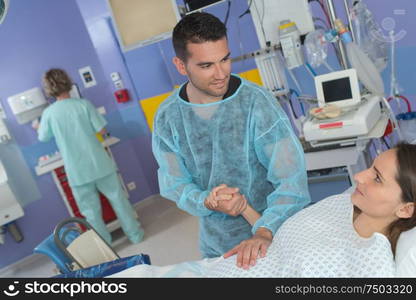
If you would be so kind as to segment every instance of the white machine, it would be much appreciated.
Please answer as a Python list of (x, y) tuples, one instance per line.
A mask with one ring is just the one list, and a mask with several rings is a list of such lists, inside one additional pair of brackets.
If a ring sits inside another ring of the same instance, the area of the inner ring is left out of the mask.
[(317, 76), (315, 80), (319, 106), (322, 107), (329, 104), (335, 105), (341, 108), (341, 115), (335, 118), (321, 120), (311, 117), (305, 122), (303, 127), (305, 140), (310, 141), (318, 141), (339, 140), (367, 135), (375, 125), (382, 115), (380, 97), (368, 95), (370, 96), (361, 97), (356, 73), (354, 69), (350, 69)]
[(42, 113), (48, 104), (40, 88), (36, 87), (31, 89), (13, 96), (8, 97), (8, 102), (13, 113), (16, 117), (18, 124), (24, 124), (33, 120), (41, 116)]
[(300, 33), (297, 27), (295, 22), (292, 22), (288, 20), (284, 20), (280, 22), (279, 31), (279, 37), (282, 50), (284, 56), (286, 61), (286, 65), (288, 69), (292, 69), (304, 65), (304, 57), (303, 52), (301, 46)]
[(355, 105), (359, 105), (361, 101), (361, 97), (359, 88), (358, 77), (355, 69), (348, 69), (346, 70), (338, 71), (325, 74), (314, 77), (315, 80), (315, 84), (319, 108), (329, 104), (334, 104), (339, 107), (350, 107)]
[(23, 216), (24, 214), (23, 210), (21, 206), (15, 197), (8, 183), (8, 179), (6, 171), (3, 165), (0, 160), (0, 226), (1, 226)]
[(313, 18), (308, 0), (254, 0), (250, 2), (250, 6), (251, 16), (254, 24), (261, 48), (265, 48), (267, 44), (265, 43), (268, 41), (273, 45), (280, 44), (280, 39), (277, 30), (279, 27), (281, 21), (289, 19), (295, 23), (301, 35), (307, 34), (315, 29)]

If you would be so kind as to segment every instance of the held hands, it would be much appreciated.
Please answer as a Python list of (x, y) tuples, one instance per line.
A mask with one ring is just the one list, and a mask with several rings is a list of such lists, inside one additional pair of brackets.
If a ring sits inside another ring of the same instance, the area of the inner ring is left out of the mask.
[(247, 207), (247, 201), (245, 197), (239, 193), (239, 188), (231, 188), (224, 184), (222, 184), (213, 188), (209, 195), (205, 200), (205, 206), (209, 209), (219, 211), (232, 216), (237, 216), (241, 214)]
[[(205, 200), (205, 206), (209, 209), (222, 212), (232, 216), (236, 216), (241, 215), (252, 225), (262, 216), (249, 205), (247, 200), (244, 195), (240, 194), (238, 188), (231, 188), (224, 184), (222, 184), (213, 188), (209, 195)], [(265, 258), (267, 250), (271, 243), (273, 238), (271, 231), (261, 226), (256, 232), (252, 238), (243, 241), (238, 245), (223, 255), (225, 259), (237, 253), (237, 266), (249, 270), (250, 266), (254, 266), (259, 255)]]
[(261, 226), (256, 232), (252, 238), (243, 241), (238, 245), (224, 254), (223, 257), (227, 258), (237, 253), (237, 266), (246, 270), (255, 265), (257, 260), (258, 256), (262, 257), (266, 257), (267, 250), (271, 243), (273, 238), (272, 233), (267, 229)]

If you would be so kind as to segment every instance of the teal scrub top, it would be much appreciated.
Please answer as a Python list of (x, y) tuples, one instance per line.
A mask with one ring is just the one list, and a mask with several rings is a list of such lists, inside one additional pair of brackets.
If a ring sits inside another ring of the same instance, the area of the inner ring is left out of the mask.
[(40, 125), (38, 132), (38, 137), (40, 141), (48, 141), (54, 138), (62, 156), (69, 183), (72, 186), (77, 186), (85, 184), (106, 176), (116, 171), (116, 166), (96, 136), (96, 133), (103, 129), (107, 122), (97, 111), (95, 107), (87, 100), (80, 99), (69, 98), (57, 101), (51, 105), (43, 112)]

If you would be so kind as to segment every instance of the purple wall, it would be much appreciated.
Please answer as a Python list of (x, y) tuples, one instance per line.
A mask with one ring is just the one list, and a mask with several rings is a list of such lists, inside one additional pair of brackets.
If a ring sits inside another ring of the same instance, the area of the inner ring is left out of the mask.
[[(117, 112), (117, 116), (110, 112), (107, 118), (113, 126), (111, 133), (115, 136), (122, 138), (125, 143), (124, 147), (114, 146), (115, 158), (120, 157), (118, 161), (119, 168), (123, 171), (123, 178), (126, 183), (132, 181), (136, 182), (137, 189), (130, 192), (131, 199), (142, 199), (150, 195), (158, 193), (157, 175), (156, 171), (157, 165), (151, 150), (151, 135), (138, 99), (143, 99), (142, 95), (136, 91), (127, 67), (124, 62), (123, 56), (116, 39), (110, 16), (110, 12), (106, 1), (98, 0), (93, 0), (85, 1), (77, 0), (78, 5), (100, 62), (107, 81), (108, 87), (112, 93), (116, 90), (110, 76), (111, 72), (118, 72), (123, 82), (125, 88), (128, 89), (132, 101), (116, 104)], [(132, 155), (128, 160), (123, 158), (125, 155), (125, 151), (130, 151)]]

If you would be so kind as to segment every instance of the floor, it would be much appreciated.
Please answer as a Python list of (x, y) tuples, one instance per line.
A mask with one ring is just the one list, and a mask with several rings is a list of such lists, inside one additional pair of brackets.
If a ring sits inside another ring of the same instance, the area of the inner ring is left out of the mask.
[[(148, 254), (153, 265), (168, 265), (180, 262), (200, 259), (198, 247), (198, 219), (178, 209), (174, 203), (159, 196), (156, 196), (140, 202), (136, 209), (138, 213), (139, 219), (145, 231), (145, 237), (143, 241), (138, 244), (131, 244), (126, 237), (122, 234), (121, 230), (114, 233), (115, 241), (112, 246), (121, 257), (126, 257), (132, 255), (141, 253)], [(23, 278), (50, 277), (56, 275), (57, 271), (55, 266), (51, 260), (45, 256), (36, 254), (31, 256), (27, 259), (2, 270), (0, 270), (0, 277), (17, 278)]]

